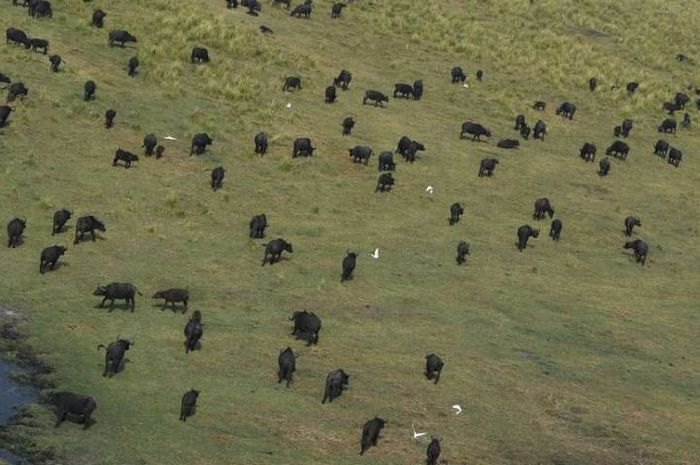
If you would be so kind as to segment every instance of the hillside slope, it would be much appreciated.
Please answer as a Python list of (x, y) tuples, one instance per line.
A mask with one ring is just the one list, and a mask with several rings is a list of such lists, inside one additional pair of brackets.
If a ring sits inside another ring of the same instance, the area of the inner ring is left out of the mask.
[[(66, 61), (62, 73), (51, 74), (46, 57), (15, 46), (0, 46), (0, 71), (26, 83), (31, 92), (0, 132), (0, 218), (27, 217), (28, 226), (22, 247), (0, 252), (7, 271), (0, 290), (0, 302), (27, 313), (30, 342), (57, 369), (53, 379), (60, 389), (93, 394), (98, 401), (97, 423), (86, 432), (70, 422), (52, 430), (53, 414), (41, 406), (33, 409), (35, 427), (17, 427), (14, 432), (62, 455), (72, 464), (406, 464), (424, 460), (426, 443), (411, 439), (411, 427), (443, 438), (443, 457), (453, 464), (698, 464), (700, 364), (697, 344), (699, 176), (697, 126), (666, 138), (686, 156), (677, 170), (652, 153), (663, 102), (696, 81), (697, 65), (674, 61), (678, 52), (699, 60), (700, 16), (690, 1), (526, 1), (351, 2), (337, 22), (327, 17), (332, 1), (315, 0), (311, 20), (298, 20), (266, 0), (259, 18), (225, 8), (225, 1), (127, 0), (89, 3), (54, 0), (54, 18), (33, 20), (23, 8), (2, 5), (2, 23), (46, 39)], [(367, 143), (376, 153), (394, 149), (402, 134), (421, 141), (427, 149), (412, 166), (399, 160), (394, 191), (376, 195), (376, 154), (368, 167), (351, 164), (346, 149)], [(187, 286), (206, 323), (201, 351), (184, 355), (182, 330), (189, 316), (160, 310), (149, 298), (157, 289)], [(586, 140), (597, 144), (599, 158), (612, 140), (612, 128), (628, 116), (635, 121), (626, 162), (615, 160), (606, 179), (577, 155)], [(108, 227), (101, 240), (72, 245), (72, 218), (67, 232), (50, 237), (52, 213), (62, 206), (103, 219)], [(261, 267), (262, 241), (248, 239), (248, 220), (263, 211), (269, 219), (268, 238), (285, 237), (295, 250), (279, 265)], [(95, 285), (130, 280), (141, 290), (136, 311), (96, 309)], [(503, 151), (494, 146), (500, 138), (516, 136), (512, 121), (517, 113), (549, 123), (548, 139), (523, 141), (519, 150)], [(136, 339), (124, 371), (108, 381), (101, 376), (104, 354), (93, 349), (121, 335)], [(324, 318), (319, 345), (308, 348), (290, 336), (289, 314), (306, 307)], [(394, 82), (425, 81), (421, 101), (391, 99), (384, 109), (361, 105), (366, 88), (391, 92)], [(152, 131), (167, 148), (163, 160), (142, 157), (131, 170), (111, 167), (118, 146), (141, 154), (142, 137)], [(640, 267), (624, 249), (623, 219), (632, 213), (642, 218), (636, 236), (652, 245), (646, 267)], [(559, 244), (548, 239), (549, 220), (533, 221), (532, 204), (541, 196), (549, 197), (565, 226)], [(351, 374), (350, 389), (331, 404), (320, 405), (326, 373), (339, 367)], [(376, 415), (390, 419), (377, 447), (358, 457), (361, 424)], [(289, 344), (300, 354), (293, 386), (277, 384), (276, 355)], [(62, 267), (41, 276), (36, 268), (41, 248), (56, 243), (70, 246)], [(333, 105), (323, 104), (323, 91), (342, 68), (353, 71), (353, 81)], [(202, 390), (197, 414), (184, 424), (177, 420), (181, 394), (193, 387)], [(486, 143), (458, 139), (462, 121), (480, 121), (495, 133)], [(425, 354), (439, 353), (447, 364), (437, 387), (422, 377)], [(537, 223), (543, 233), (520, 254), (514, 244), (517, 227)], [(349, 248), (361, 253), (354, 280), (340, 285), (340, 262)], [(206, 130), (216, 140), (205, 156), (188, 157), (191, 135)], [(125, 28), (140, 38), (135, 47), (109, 48), (107, 30)], [(317, 151), (313, 158), (291, 160), (292, 140), (311, 136)], [(493, 178), (477, 178), (478, 162), (489, 155), (501, 159)], [(213, 62), (199, 67), (188, 63), (192, 46), (207, 46)], [(455, 247), (460, 240), (470, 241), (473, 250), (467, 266), (455, 266)], [(223, 190), (211, 192), (208, 171), (219, 164), (227, 169)], [(262, 129), (272, 136), (266, 156), (254, 155), (252, 137)], [(573, 122), (554, 115), (554, 108), (565, 99), (578, 104)], [(456, 64), (468, 70), (469, 88), (450, 84), (449, 71)], [(284, 95), (280, 88), (286, 75), (301, 75), (304, 89)], [(447, 225), (450, 204), (463, 201), (466, 213), (456, 226)], [(90, 78), (98, 84), (96, 101), (83, 102), (81, 86)], [(108, 11), (105, 30), (88, 25), (93, 8)], [(130, 79), (124, 69), (128, 58), (138, 54), (141, 73)], [(358, 121), (351, 137), (342, 137), (340, 122), (350, 114)], [(116, 128), (105, 130), (102, 116), (108, 107), (117, 110)], [(635, 80), (641, 83), (635, 96), (610, 87)], [(530, 108), (540, 98), (549, 104), (544, 115)], [(591, 95), (586, 82), (595, 74), (600, 88)], [(474, 82), (475, 69), (484, 69), (485, 82)], [(261, 35), (258, 25), (271, 26), (274, 36)], [(368, 256), (378, 246), (380, 259)]]

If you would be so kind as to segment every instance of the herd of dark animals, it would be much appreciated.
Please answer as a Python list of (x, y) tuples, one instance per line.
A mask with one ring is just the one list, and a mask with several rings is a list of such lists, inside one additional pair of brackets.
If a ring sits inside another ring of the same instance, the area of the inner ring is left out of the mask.
[[(97, 404), (93, 397), (66, 392), (51, 393), (51, 401), (56, 406), (57, 426), (70, 415), (78, 418), (87, 428)], [(113, 282), (96, 288), (92, 295), (103, 297), (100, 308), (109, 300), (111, 312), (115, 300), (124, 300), (126, 307), (135, 310), (135, 294), (142, 295), (133, 284)], [(318, 343), (321, 319), (307, 310), (294, 312), (292, 334), (309, 345)], [(134, 340), (118, 338), (115, 342), (97, 346), (106, 350), (103, 376), (110, 377), (119, 372), (123, 364), (125, 352), (134, 344)], [(338, 398), (349, 383), (349, 375), (341, 368), (328, 374), (322, 403)], [(30, 37), (19, 29), (7, 28), (5, 42), (18, 44), (48, 54), (49, 41)], [(391, 172), (395, 170), (392, 151), (379, 154), (379, 171), (386, 171), (380, 175), (375, 192), (388, 192), (395, 182)], [(186, 354), (196, 349), (203, 334), (201, 312), (195, 311), (184, 328)], [(91, 214), (76, 220), (74, 244), (78, 244), (86, 233), (96, 240), (96, 231), (106, 232), (105, 224)], [(376, 446), (379, 435), (387, 420), (376, 417), (363, 424), (360, 455), (371, 446)], [(278, 360), (278, 382), (285, 381), (289, 388), (296, 368), (296, 354), (288, 347), (280, 353)], [(183, 303), (183, 314), (187, 311), (190, 295), (187, 289), (174, 288), (153, 293), (153, 299), (164, 299), (163, 308)], [(547, 133), (547, 124), (541, 119), (530, 129), (522, 113), (515, 117), (515, 129), (525, 141), (531, 136), (542, 141)], [(283, 252), (293, 253), (292, 244), (280, 238), (266, 243), (262, 265), (281, 262)], [(53, 270), (68, 248), (54, 244), (41, 252), (39, 272), (43, 274), (49, 268)], [(395, 83), (393, 97), (420, 100), (423, 95), (423, 81), (419, 79), (412, 84)], [(424, 151), (426, 146), (403, 135), (396, 150), (409, 163), (415, 162), (417, 151)], [(353, 76), (348, 70), (342, 70), (325, 92), (325, 103), (334, 103), (337, 97), (336, 87), (347, 90)], [(683, 153), (661, 138), (654, 147), (655, 154), (667, 159), (669, 163), (678, 168)], [(27, 224), (25, 219), (15, 217), (7, 226), (8, 247), (18, 247)], [(475, 141), (492, 136), (491, 131), (479, 123), (468, 121), (461, 126), (460, 139), (469, 136)], [(24, 0), (23, 4), (33, 17), (52, 17), (51, 3), (45, 0)], [(439, 356), (430, 353), (426, 358), (425, 377), (437, 384), (444, 364)], [(191, 389), (182, 396), (180, 420), (184, 421), (194, 414), (199, 391)], [(12, 82), (10, 78), (0, 73), (0, 82), (8, 85), (8, 102), (28, 96), (28, 90), (22, 82)], [(650, 246), (642, 240), (637, 239), (623, 243), (623, 249), (632, 249), (636, 262), (644, 266)], [(528, 224), (517, 228), (517, 248), (521, 251), (527, 247), (528, 239), (539, 237), (539, 230)], [(664, 103), (662, 108), (670, 114), (685, 109), (691, 98), (686, 93), (678, 92), (672, 100)], [(207, 133), (200, 133), (193, 136), (190, 154), (202, 155), (214, 141)], [(533, 219), (553, 218), (555, 211), (547, 197), (535, 201)], [(154, 134), (147, 134), (143, 142), (146, 156), (163, 157), (164, 149)], [(258, 214), (250, 220), (250, 239), (263, 238), (267, 222), (266, 214)], [(53, 215), (52, 236), (62, 232), (73, 213), (64, 207)], [(358, 255), (349, 250), (342, 262), (341, 282), (352, 279)], [(315, 149), (309, 138), (298, 138), (294, 142), (292, 157), (312, 156)], [(114, 30), (108, 33), (109, 46), (136, 43), (138, 39), (126, 31)], [(373, 152), (369, 146), (357, 146), (348, 150), (354, 162), (368, 164)], [(122, 162), (126, 169), (140, 159), (137, 155), (119, 148), (114, 155), (113, 165)], [(625, 160), (630, 150), (625, 142), (617, 140), (606, 149), (606, 154)], [(478, 176), (491, 177), (500, 161), (495, 158), (481, 159)], [(436, 465), (441, 450), (439, 439), (433, 438), (427, 449), (427, 465)], [(369, 101), (380, 107), (390, 99), (380, 91), (366, 90), (362, 105)], [(626, 119), (612, 130), (614, 137), (628, 138), (634, 126), (632, 119)], [(208, 49), (196, 46), (191, 53), (191, 64), (210, 63)], [(577, 106), (570, 102), (564, 102), (555, 110), (556, 114), (573, 121)], [(596, 160), (597, 147), (587, 141), (580, 149), (580, 157), (587, 162)], [(254, 137), (255, 153), (264, 155), (268, 148), (268, 136), (264, 131)], [(470, 244), (462, 240), (457, 247), (456, 264), (463, 265), (470, 254)], [(312, 0), (307, 1), (291, 10), (291, 16), (309, 18), (312, 10)], [(225, 170), (220, 166), (211, 171), (211, 189), (216, 190), (222, 187)], [(463, 203), (454, 203), (450, 208), (449, 226), (458, 223), (464, 211)], [(641, 228), (641, 220), (635, 215), (624, 218), (625, 236), (632, 236), (635, 225)], [(302, 90), (301, 77), (290, 76), (285, 79), (282, 91)], [(564, 225), (559, 218), (552, 220), (549, 236), (558, 242)], [(677, 125), (675, 119), (667, 118), (658, 128), (658, 132), (675, 134)], [(257, 16), (262, 8), (257, 0), (242, 0), (241, 5), (249, 9), (248, 13)], [(95, 99), (96, 85), (94, 81), (86, 81), (84, 88), (84, 100), (89, 101)], [(451, 69), (451, 83), (465, 82), (467, 75), (460, 66)], [(93, 12), (91, 23), (95, 28), (102, 28), (106, 13), (98, 9)], [(520, 141), (512, 139), (502, 139), (496, 144), (498, 148), (511, 149), (519, 147)], [(342, 136), (350, 135), (356, 121), (348, 116), (342, 123)], [(0, 105), (0, 127), (4, 126), (14, 108)], [(599, 162), (599, 176), (608, 176), (611, 164), (607, 156)], [(135, 76), (139, 64), (138, 57), (132, 57), (127, 64), (128, 76)], [(58, 55), (51, 55), (49, 59), (52, 72), (58, 72), (63, 59)], [(105, 114), (105, 128), (112, 128), (116, 112), (110, 108)], [(336, 3), (331, 8), (331, 18), (338, 18), (346, 4)], [(631, 82), (624, 86), (629, 96), (639, 89), (639, 83)], [(589, 90), (594, 93), (599, 83), (594, 76), (588, 81)], [(533, 107), (536, 111), (545, 111), (546, 103), (538, 100)], [(680, 127), (690, 127), (690, 117), (686, 112)], [(238, 0), (227, 0), (227, 8), (238, 8)], [(675, 58), (681, 62), (690, 62), (687, 56), (680, 54)], [(273, 0), (290, 8), (290, 0)], [(483, 79), (483, 70), (476, 71), (477, 82)], [(271, 29), (261, 26), (262, 33), (272, 33)], [(700, 109), (700, 98), (694, 101)]]

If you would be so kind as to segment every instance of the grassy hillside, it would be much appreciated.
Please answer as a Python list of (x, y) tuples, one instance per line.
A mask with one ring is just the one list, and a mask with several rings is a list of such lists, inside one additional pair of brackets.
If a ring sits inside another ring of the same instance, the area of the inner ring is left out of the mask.
[[(0, 251), (5, 269), (0, 301), (29, 315), (30, 342), (55, 368), (57, 386), (97, 397), (96, 424), (86, 432), (69, 422), (54, 431), (52, 414), (41, 406), (34, 409), (36, 427), (18, 428), (40, 446), (53, 448), (73, 464), (407, 464), (424, 460), (427, 443), (411, 440), (411, 426), (443, 438), (443, 457), (453, 464), (698, 464), (700, 364), (697, 344), (699, 175), (697, 127), (667, 138), (686, 155), (678, 170), (652, 154), (663, 101), (693, 82), (698, 67), (674, 61), (677, 52), (699, 59), (700, 18), (690, 1), (527, 1), (352, 2), (338, 22), (329, 20), (330, 1), (316, 0), (311, 20), (298, 20), (265, 0), (260, 18), (224, 8), (224, 1), (179, 2), (164, 0), (83, 3), (54, 0), (54, 19), (32, 20), (22, 8), (3, 5), (2, 22), (51, 41), (51, 50), (67, 60), (61, 74), (50, 74), (47, 58), (14, 46), (0, 46), (0, 71), (26, 83), (31, 92), (0, 133), (0, 218), (27, 217), (24, 245)], [(399, 162), (394, 191), (375, 195), (376, 156), (367, 167), (351, 164), (346, 149), (358, 144), (370, 144), (376, 153), (394, 149), (402, 134), (421, 141), (428, 148), (414, 165)], [(158, 309), (148, 297), (159, 288), (188, 286), (206, 325), (201, 351), (184, 355), (182, 330), (188, 317)], [(627, 116), (635, 119), (627, 162), (615, 161), (607, 179), (577, 157), (582, 142), (594, 142), (600, 154), (612, 140), (612, 128)], [(107, 229), (100, 240), (72, 246), (72, 231), (50, 237), (52, 211), (63, 206), (104, 219)], [(537, 222), (544, 233), (521, 254), (514, 246), (516, 227), (532, 222), (532, 204), (545, 195), (565, 224), (560, 244), (547, 239), (549, 221)], [(262, 246), (246, 237), (251, 215), (266, 212), (269, 238), (285, 237), (295, 249), (283, 263), (261, 268)], [(112, 281), (132, 281), (143, 293), (135, 313), (98, 309), (94, 286)], [(544, 142), (528, 140), (515, 152), (495, 148), (498, 138), (516, 136), (511, 124), (516, 113), (547, 121), (551, 135)], [(421, 101), (390, 100), (385, 110), (360, 104), (366, 88), (391, 92), (394, 82), (424, 79), (425, 93)], [(94, 349), (120, 335), (136, 339), (124, 372), (109, 380), (101, 376), (104, 354)], [(154, 132), (167, 149), (163, 160), (142, 158), (132, 170), (110, 167), (117, 147), (138, 151), (145, 133)], [(306, 307), (324, 319), (319, 346), (308, 348), (290, 337), (289, 314)], [(632, 213), (642, 217), (637, 235), (652, 246), (646, 268), (636, 265), (623, 246), (623, 219)], [(361, 425), (375, 414), (390, 419), (378, 447), (358, 457)], [(350, 389), (331, 405), (320, 403), (326, 373), (341, 367), (351, 375)], [(276, 384), (277, 354), (288, 344), (300, 353), (293, 388)], [(40, 249), (55, 243), (70, 245), (62, 268), (39, 276)], [(353, 82), (334, 105), (323, 104), (323, 91), (342, 67), (353, 72)], [(469, 119), (484, 123), (495, 135), (487, 144), (458, 140), (460, 124)], [(198, 414), (184, 424), (177, 421), (181, 394), (192, 386), (201, 390)], [(424, 356), (433, 351), (447, 361), (439, 386), (422, 377)], [(136, 48), (108, 48), (106, 34), (112, 28), (126, 28), (140, 38)], [(340, 262), (349, 248), (361, 253), (353, 282), (339, 284)], [(216, 139), (202, 157), (188, 157), (190, 136), (204, 130)], [(292, 140), (310, 136), (318, 150), (313, 158), (291, 160)], [(271, 134), (271, 149), (262, 159), (253, 153), (252, 136), (261, 129)], [(479, 159), (495, 155), (502, 161), (491, 179), (477, 178)], [(223, 190), (211, 192), (207, 170), (221, 164), (227, 169)], [(207, 46), (213, 62), (203, 67), (188, 64), (192, 46)], [(554, 116), (554, 108), (566, 98), (579, 106), (573, 122)], [(458, 63), (468, 71), (470, 88), (449, 84), (449, 70)], [(469, 265), (455, 266), (455, 246), (462, 239), (473, 245)], [(286, 96), (281, 91), (284, 75), (301, 75), (304, 89)], [(447, 226), (450, 204), (463, 201), (466, 212), (458, 226)], [(88, 26), (93, 7), (109, 12), (104, 31)], [(97, 100), (83, 103), (81, 86), (88, 78), (97, 81)], [(139, 54), (141, 73), (130, 79), (124, 70), (128, 57)], [(633, 80), (642, 84), (634, 97), (609, 87)], [(358, 120), (351, 137), (342, 137), (340, 123), (349, 114)], [(103, 115), (108, 107), (117, 110), (116, 128), (104, 130)], [(544, 116), (529, 109), (537, 98), (549, 102)], [(597, 74), (600, 90), (590, 95), (586, 81)], [(473, 82), (474, 70), (485, 70), (484, 83)], [(270, 26), (276, 34), (263, 37), (258, 25)], [(457, 403), (465, 409), (458, 417), (450, 407)], [(378, 246), (380, 259), (368, 256)]]

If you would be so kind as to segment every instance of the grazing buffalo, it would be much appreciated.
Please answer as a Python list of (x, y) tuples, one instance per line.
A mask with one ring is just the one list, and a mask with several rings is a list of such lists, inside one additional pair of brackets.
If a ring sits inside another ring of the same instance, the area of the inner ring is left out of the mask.
[(544, 218), (548, 214), (551, 220), (555, 212), (548, 199), (549, 198), (540, 198), (536, 200), (534, 206), (533, 219), (539, 220)]
[(450, 208), (450, 217), (448, 221), (449, 225), (453, 225), (460, 221), (460, 217), (464, 212), (464, 207), (462, 203), (453, 203)]
[(484, 73), (481, 69), (477, 70), (475, 75), (477, 80), (477, 81), (481, 82), (483, 79)]
[(548, 133), (547, 131), (547, 127), (546, 123), (542, 120), (538, 120), (535, 125), (533, 129), (533, 138), (535, 139), (539, 139), (544, 142), (544, 136)]
[(542, 101), (536, 101), (533, 106), (533, 109), (537, 111), (545, 111), (546, 107), (546, 102)]
[(639, 217), (637, 216), (627, 216), (624, 221), (625, 231), (625, 235), (627, 236), (631, 236), (633, 232), (634, 227), (637, 226), (641, 227), (641, 221)]
[(309, 19), (312, 12), (312, 5), (308, 4), (303, 4), (297, 6), (291, 11), (290, 16), (294, 16), (298, 18), (305, 17), (303, 18)]
[(363, 160), (365, 165), (367, 165), (371, 156), (373, 152), (369, 146), (360, 146), (358, 145), (348, 150), (349, 152), (349, 156), (353, 158), (353, 163), (361, 163)]
[(682, 159), (683, 154), (681, 150), (674, 147), (671, 147), (668, 154), (668, 163), (671, 164), (677, 168), (679, 165)]
[(31, 45), (29, 38), (24, 31), (11, 27), (6, 30), (6, 43), (8, 44), (11, 42), (20, 45), (24, 45), (25, 49), (30, 49)]
[(44, 39), (35, 38), (31, 38), (30, 41), (31, 48), (33, 51), (37, 51), (41, 50), (43, 54), (47, 54), (49, 46), (49, 41)]
[(355, 119), (351, 117), (347, 117), (343, 120), (342, 125), (343, 129), (342, 134), (344, 136), (350, 135), (353, 128), (355, 124)]
[(343, 259), (342, 264), (341, 283), (345, 281), (349, 280), (353, 278), (353, 272), (356, 266), (357, 253), (348, 250), (345, 258)]
[(264, 132), (259, 132), (254, 136), (255, 152), (257, 154), (263, 155), (267, 152), (268, 146), (268, 135)]
[(94, 296), (101, 296), (104, 298), (98, 307), (102, 308), (107, 300), (110, 300), (110, 311), (113, 310), (115, 300), (125, 300), (126, 307), (131, 309), (132, 313), (135, 309), (135, 293), (142, 295), (132, 283), (121, 283), (113, 282), (103, 286), (98, 286), (93, 293)]
[(158, 144), (157, 137), (152, 132), (144, 137), (142, 146), (145, 150), (145, 155), (150, 156), (154, 154), (154, 150)]
[(396, 98), (399, 96), (407, 99), (413, 95), (413, 88), (411, 85), (403, 83), (396, 83), (394, 88), (393, 97)]
[(322, 323), (319, 317), (314, 314), (316, 313), (305, 311), (295, 311), (290, 319), (293, 323), (293, 330), (291, 335), (295, 335), (297, 339), (305, 340), (308, 347), (312, 344), (318, 344), (319, 336), (318, 334), (321, 328)]
[(28, 94), (28, 88), (21, 82), (14, 82), (8, 86), (8, 92), (7, 101), (12, 103), (18, 96), (22, 101)]
[(614, 137), (620, 137), (622, 132), (622, 128), (619, 124), (618, 126), (615, 126), (613, 132)]
[(576, 106), (572, 103), (568, 102), (564, 102), (559, 106), (555, 112), (557, 116), (558, 115), (569, 118), (569, 120), (572, 120), (574, 115), (576, 111)]
[(89, 232), (91, 234), (93, 243), (96, 239), (96, 235), (95, 230), (99, 231), (106, 232), (106, 228), (103, 222), (91, 215), (81, 217), (76, 221), (75, 232), (75, 237), (74, 244), (78, 244), (82, 238), (84, 234)]
[(478, 123), (467, 121), (462, 124), (460, 135), (460, 139), (464, 138), (465, 134), (471, 135), (473, 141), (480, 140), (481, 136), (491, 137), (491, 131), (486, 128), (482, 125)]
[(349, 384), (349, 376), (342, 368), (329, 373), (327, 376), (322, 404), (327, 400), (330, 402), (341, 395), (344, 389)]
[(589, 79), (589, 90), (592, 92), (594, 92), (597, 87), (597, 78), (595, 77), (593, 77)]
[(209, 145), (213, 144), (213, 139), (206, 133), (198, 133), (193, 136), (191, 144), (190, 156), (193, 154), (200, 155), (204, 153)]
[(470, 244), (465, 241), (458, 242), (456, 261), (459, 266), (465, 263), (467, 259), (466, 256), (470, 254)]
[(335, 79), (334, 77), (333, 83), (335, 86), (339, 86), (342, 90), (347, 90), (350, 83), (352, 79), (352, 74), (349, 70), (342, 69), (339, 74)]
[(117, 166), (117, 162), (120, 161), (124, 162), (124, 165), (127, 169), (131, 167), (131, 163), (139, 160), (139, 157), (135, 154), (124, 150), (120, 148), (118, 148), (113, 159), (112, 166)]
[(133, 77), (137, 72), (137, 70), (140, 64), (138, 57), (134, 56), (128, 60), (127, 66), (128, 76)]
[(10, 107), (5, 105), (1, 105), (0, 108), (0, 127), (4, 127), (11, 113), (14, 109)]
[(189, 294), (188, 289), (175, 288), (171, 288), (166, 290), (158, 291), (153, 294), (152, 298), (157, 299), (165, 299), (161, 309), (165, 309), (167, 307), (168, 303), (172, 304), (173, 311), (175, 308), (175, 304), (181, 302), (183, 303), (183, 309), (182, 313), (185, 314), (188, 308)]
[(292, 158), (295, 158), (299, 156), (312, 156), (316, 148), (312, 146), (311, 138), (296, 138), (293, 144), (293, 151)]
[(406, 160), (411, 162), (415, 161), (415, 155), (418, 150), (422, 151), (425, 150), (425, 146), (419, 142), (411, 140), (408, 136), (402, 136), (397, 144), (397, 148), (395, 152), (401, 154)]
[(423, 92), (423, 81), (421, 80), (415, 80), (413, 84), (413, 95), (415, 100), (419, 100), (422, 96)]
[(373, 446), (377, 446), (377, 442), (381, 431), (389, 420), (387, 420), (376, 417), (370, 420), (369, 420), (363, 425), (361, 441), (361, 450), (359, 455), (363, 455), (366, 450)]
[(40, 265), (39, 270), (41, 274), (44, 274), (47, 266), (49, 266), (51, 270), (53, 270), (60, 257), (65, 254), (68, 249), (67, 247), (56, 245), (45, 248), (42, 252), (40, 258)]
[(270, 266), (275, 263), (281, 261), (283, 252), (286, 251), (293, 254), (292, 244), (283, 239), (279, 238), (268, 242), (270, 243), (263, 244), (265, 247), (264, 257), (263, 259), (262, 266), (269, 262)]
[(2, 73), (0, 73), (0, 83), (10, 84), (11, 82), (11, 78), (6, 75)]
[(527, 125), (522, 126), (520, 130), (520, 134), (521, 136), (524, 140), (528, 140), (531, 131), (530, 127), (526, 124)]
[(691, 101), (690, 97), (686, 94), (682, 92), (677, 92), (674, 97), (674, 103), (681, 109), (685, 109), (686, 105)]
[(582, 146), (580, 150), (580, 156), (583, 160), (588, 161), (594, 162), (597, 149), (594, 144), (586, 142)]
[(283, 92), (294, 89), (302, 89), (301, 84), (301, 78), (299, 77), (293, 76), (289, 76), (285, 78), (285, 81), (282, 88)]
[(93, 80), (89, 80), (85, 82), (84, 87), (84, 100), (87, 101), (92, 100), (95, 96), (96, 88), (96, 84)]
[(325, 90), (325, 103), (334, 103), (337, 97), (336, 87), (333, 85), (329, 85)]
[(380, 154), (378, 160), (379, 161), (378, 166), (378, 171), (394, 171), (396, 166), (393, 160), (393, 153), (390, 151), (385, 151)]
[(114, 121), (115, 116), (116, 118), (116, 113), (117, 112), (112, 109), (108, 109), (105, 113), (105, 128), (109, 129), (113, 127)]
[(437, 465), (439, 457), (441, 453), (441, 448), (439, 439), (432, 437), (427, 449), (426, 454), (427, 456), (426, 461), (426, 465)]
[(599, 175), (602, 176), (607, 176), (609, 172), (611, 165), (609, 160), (606, 156), (600, 160), (599, 165)]
[(258, 16), (258, 12), (260, 12), (262, 7), (258, 0), (242, 0), (241, 3), (242, 6), (248, 8), (247, 14), (251, 15), (252, 16)]
[(508, 149), (514, 149), (519, 147), (521, 143), (517, 140), (511, 139), (501, 139), (497, 144), (498, 149), (499, 148)]
[(663, 121), (659, 127), (658, 125), (658, 132), (668, 133), (672, 133), (675, 134), (676, 132), (677, 123), (676, 123), (675, 119), (668, 118)]
[(363, 99), (363, 106), (369, 100), (373, 102), (376, 107), (378, 105), (383, 107), (383, 102), (388, 102), (389, 100), (387, 96), (380, 92), (375, 90), (367, 90)]
[(347, 5), (343, 3), (335, 3), (332, 5), (330, 17), (333, 19), (339, 18), (342, 12), (342, 9)]
[(14, 218), (9, 222), (7, 226), (8, 240), (8, 248), (14, 248), (21, 244), (21, 237), (23, 233), (26, 226), (26, 220), (19, 218)]
[(552, 221), (550, 229), (549, 235), (553, 240), (558, 241), (559, 241), (561, 232), (563, 227), (563, 224), (561, 220), (557, 219), (556, 219)]
[(633, 128), (633, 120), (629, 119), (624, 119), (620, 127), (620, 135), (621, 135), (626, 138), (628, 137), (630, 133)]
[(78, 417), (80, 422), (84, 424), (84, 429), (88, 429), (92, 422), (91, 416), (97, 407), (97, 403), (92, 396), (75, 394), (70, 392), (56, 392), (49, 395), (50, 402), (56, 406), (56, 420), (55, 427), (58, 427), (61, 423), (67, 419), (68, 415)]
[(537, 238), (539, 235), (539, 229), (535, 229), (528, 225), (524, 225), (519, 227), (517, 231), (518, 243), (518, 249), (521, 251), (527, 247), (527, 242), (530, 237)]
[(196, 407), (196, 403), (200, 392), (192, 388), (191, 390), (186, 392), (182, 397), (181, 404), (181, 408), (179, 420), (185, 422), (187, 418), (195, 414)]
[(125, 43), (136, 43), (138, 42), (137, 38), (128, 32), (124, 30), (114, 30), (108, 33), (108, 41), (110, 46), (113, 46), (115, 42), (120, 44), (121, 47), (125, 47)]
[(50, 68), (52, 72), (59, 72), (59, 67), (62, 62), (62, 58), (59, 55), (55, 54), (50, 56), (49, 57)]
[(383, 173), (379, 176), (375, 190), (375, 194), (378, 190), (381, 193), (390, 191), (395, 181), (391, 173)]
[(184, 330), (184, 334), (186, 337), (185, 344), (186, 354), (195, 350), (203, 334), (203, 326), (201, 320), (201, 311), (196, 310), (188, 321)]
[(673, 101), (668, 101), (663, 103), (662, 108), (663, 110), (667, 111), (669, 115), (672, 115), (677, 111), (681, 110), (682, 108), (677, 102)]
[(452, 84), (459, 82), (465, 82), (466, 78), (466, 75), (461, 67), (457, 66), (456, 66), (452, 68), (451, 73)]
[(647, 243), (642, 240), (638, 239), (637, 240), (631, 241), (626, 242), (623, 247), (625, 249), (633, 249), (635, 257), (636, 262), (644, 266), (648, 253), (649, 248)]
[(210, 61), (209, 55), (207, 49), (202, 47), (194, 47), (191, 53), (191, 63), (196, 63), (200, 64), (205, 63), (209, 63)]
[(435, 354), (430, 354), (425, 357), (426, 362), (426, 366), (424, 374), (428, 380), (433, 380), (435, 385), (438, 383), (440, 378), (441, 372), (444, 366), (444, 363), (440, 357)]
[(638, 88), (639, 87), (639, 83), (637, 82), (630, 82), (626, 84), (626, 88), (628, 95), (632, 95)]
[(92, 27), (93, 26), (97, 28), (102, 28), (104, 19), (107, 15), (103, 10), (99, 9), (98, 9), (93, 12), (91, 20)]
[(61, 232), (66, 223), (72, 216), (72, 212), (65, 208), (56, 211), (53, 216), (52, 236), (56, 234)]
[(497, 164), (499, 164), (498, 160), (494, 158), (481, 159), (478, 177), (486, 176), (490, 177), (493, 173)]
[(515, 123), (514, 130), (520, 130), (522, 127), (526, 126), (526, 122), (525, 115), (523, 114), (518, 114), (515, 119)]
[(130, 346), (134, 344), (133, 340), (129, 340), (118, 338), (116, 341), (112, 342), (107, 346), (101, 344), (97, 346), (97, 350), (104, 348), (106, 352), (105, 357), (105, 367), (103, 373), (103, 377), (107, 377), (111, 378), (114, 374), (118, 373), (126, 352), (129, 350)]
[(628, 145), (624, 142), (619, 140), (612, 143), (606, 150), (606, 155), (612, 155), (617, 158), (625, 160), (628, 154), (630, 149)]
[(686, 112), (684, 115), (683, 119), (680, 124), (682, 128), (686, 129), (690, 128), (691, 122), (691, 120), (689, 114)]
[(280, 383), (284, 380), (286, 380), (286, 387), (289, 387), (291, 382), (293, 381), (293, 374), (296, 369), (295, 363), (296, 359), (295, 355), (290, 347), (287, 347), (286, 349), (280, 352), (278, 359), (278, 383)]
[(264, 238), (264, 232), (267, 226), (267, 222), (266, 215), (264, 214), (254, 215), (249, 224), (249, 238)]
[(225, 175), (224, 167), (220, 166), (213, 169), (211, 175), (211, 188), (215, 191), (221, 188), (223, 180)]
[(53, 13), (51, 3), (45, 0), (40, 0), (36, 1), (30, 1), (29, 4), (29, 10), (28, 8), (29, 15), (35, 18), (47, 17), (51, 18)]

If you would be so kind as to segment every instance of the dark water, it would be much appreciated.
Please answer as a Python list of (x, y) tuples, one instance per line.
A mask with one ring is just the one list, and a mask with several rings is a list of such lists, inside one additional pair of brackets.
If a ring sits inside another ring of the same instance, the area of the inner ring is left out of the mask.
[[(18, 407), (24, 404), (37, 402), (39, 398), (39, 392), (33, 387), (15, 382), (10, 378), (10, 374), (18, 369), (0, 358), (0, 424), (4, 423), (12, 417), (16, 412)], [(22, 457), (15, 455), (4, 449), (0, 448), (0, 460), (13, 465), (28, 464)]]

